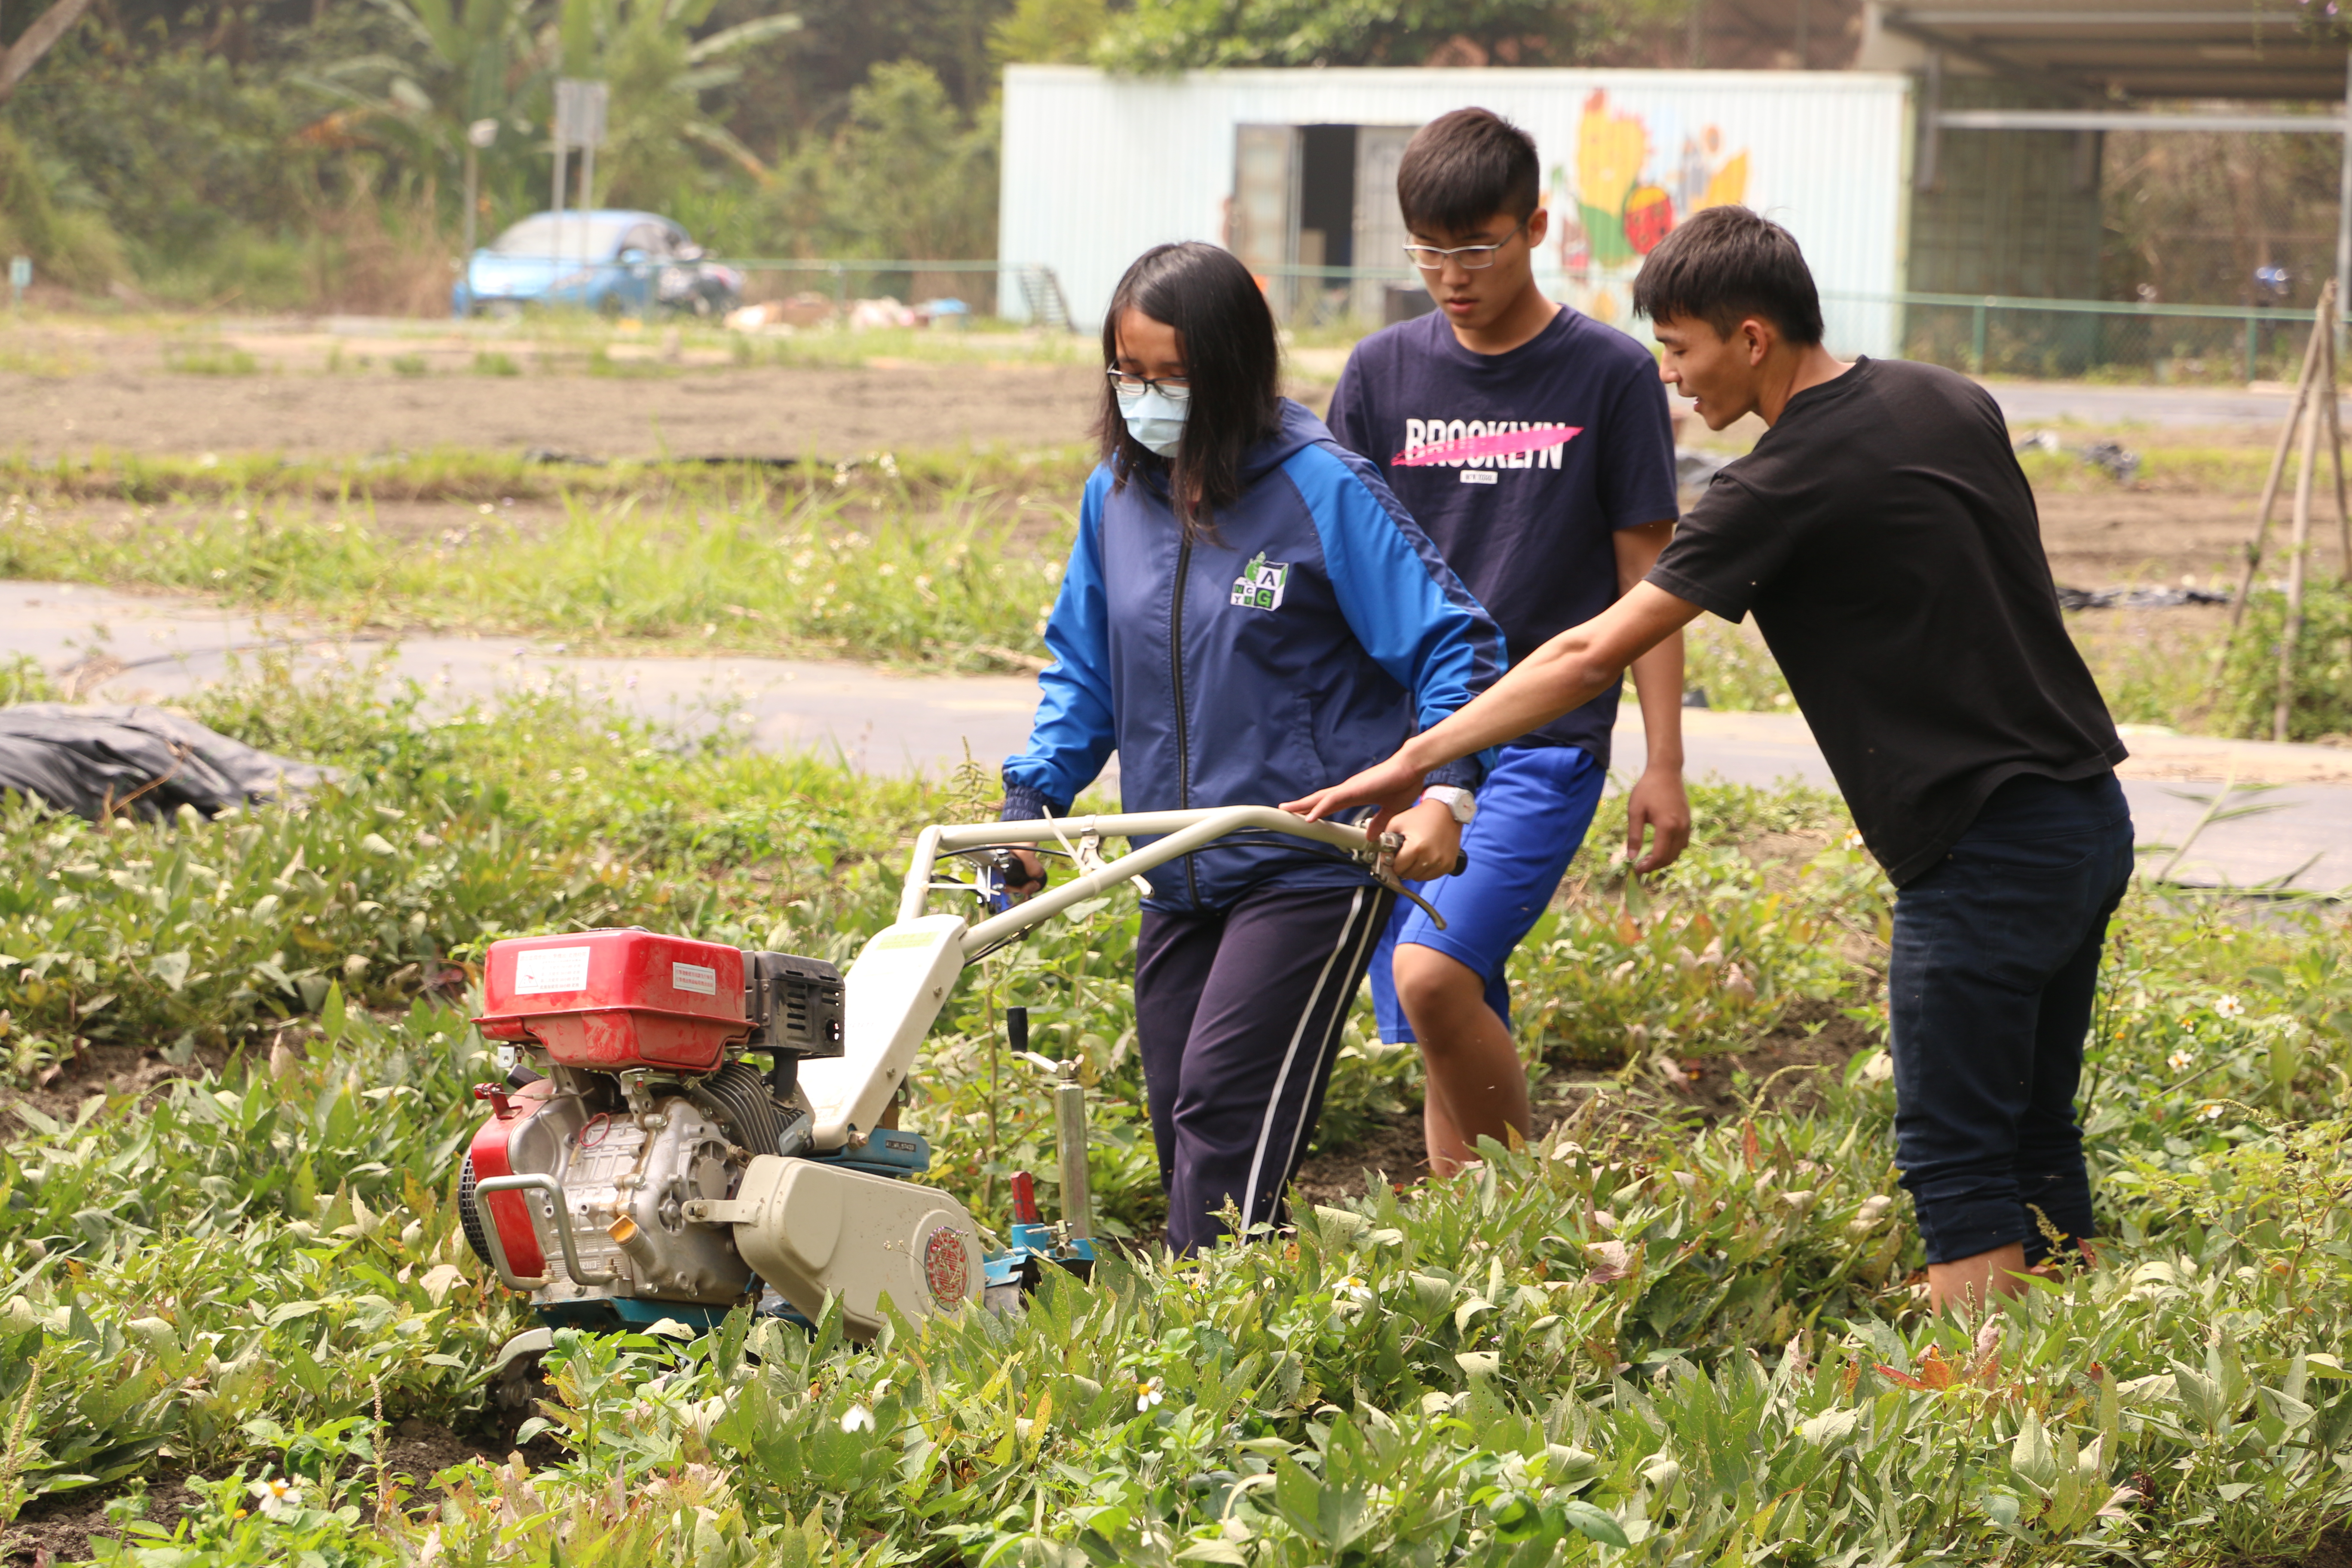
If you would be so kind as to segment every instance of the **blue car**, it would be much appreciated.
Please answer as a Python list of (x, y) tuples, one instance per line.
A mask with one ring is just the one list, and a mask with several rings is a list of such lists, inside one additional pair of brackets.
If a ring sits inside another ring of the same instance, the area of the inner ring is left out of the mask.
[(737, 269), (709, 260), (679, 226), (657, 215), (638, 211), (601, 209), (541, 214), (520, 220), (472, 255), (452, 291), (453, 316), (518, 313), (525, 307), (587, 309), (611, 315), (647, 316), (657, 310), (677, 310), (707, 317), (721, 315), (740, 305), (742, 276)]

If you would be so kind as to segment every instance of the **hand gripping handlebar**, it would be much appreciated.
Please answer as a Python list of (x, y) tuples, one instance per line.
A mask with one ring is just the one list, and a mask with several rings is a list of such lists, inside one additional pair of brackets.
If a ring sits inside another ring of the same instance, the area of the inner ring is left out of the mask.
[[(1097, 816), (925, 828), (919, 835), (901, 895), (899, 921), (921, 918), (939, 856), (992, 846), (1094, 843), (1105, 837), (1151, 837), (1156, 840), (969, 928), (961, 941), (966, 954), (977, 954), (1076, 904), (1227, 836), (1241, 832), (1272, 832), (1327, 845), (1363, 861), (1373, 879), (1423, 907), (1444, 930), (1444, 919), (1394, 876), (1393, 858), (1402, 838), (1391, 832), (1374, 839), (1360, 827), (1328, 821), (1314, 821), (1269, 806), (1237, 805), (1197, 810)], [(1467, 857), (1458, 858), (1454, 874), (1467, 868)]]

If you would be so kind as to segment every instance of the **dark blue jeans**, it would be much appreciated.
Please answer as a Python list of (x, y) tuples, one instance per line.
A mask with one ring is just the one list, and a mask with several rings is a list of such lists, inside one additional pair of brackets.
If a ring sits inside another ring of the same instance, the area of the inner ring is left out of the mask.
[(2033, 774), (2002, 784), (1942, 861), (1901, 889), (1894, 911), (1888, 995), (1895, 1087), (1897, 1157), (1930, 1263), (1950, 1262), (2021, 1241), (2030, 1263), (2049, 1252), (2035, 1210), (2069, 1238), (2095, 1235), (2090, 1187), (2074, 1106), (2105, 931), (2133, 871), (2133, 835), (2126, 802), (2113, 773), (2065, 784)]

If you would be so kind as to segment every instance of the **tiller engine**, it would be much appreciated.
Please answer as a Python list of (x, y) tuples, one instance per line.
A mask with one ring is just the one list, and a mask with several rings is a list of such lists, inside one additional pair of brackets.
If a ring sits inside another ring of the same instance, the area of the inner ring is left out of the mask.
[[(480, 1031), (516, 1058), (507, 1079), (475, 1089), (491, 1107), (461, 1166), (459, 1205), (468, 1243), (508, 1287), (528, 1294), (546, 1324), (614, 1328), (672, 1319), (706, 1326), (740, 1304), (813, 1321), (837, 1297), (847, 1331), (863, 1339), (881, 1328), (883, 1298), (911, 1317), (981, 1300), (1009, 1306), (1051, 1266), (1087, 1273), (1095, 1257), (1087, 1184), (1085, 1106), (1074, 1063), (1063, 1063), (1055, 1093), (1062, 1221), (1042, 1220), (1026, 1173), (1015, 1179), (1011, 1245), (990, 1253), (965, 1206), (946, 1192), (916, 1180), (929, 1163), (926, 1139), (894, 1127), (896, 1106), (921, 1042), (965, 964), (1074, 904), (1219, 837), (1280, 834), (1323, 843), (1389, 883), (1389, 845), (1369, 843), (1361, 830), (1258, 807), (926, 828), (919, 837), (897, 921), (867, 942), (845, 977), (827, 962), (625, 929), (498, 941), (488, 951)], [(1007, 904), (996, 845), (1059, 845), (1082, 873), (1023, 904)], [(989, 913), (978, 921), (923, 910), (928, 893), (944, 888), (977, 896)], [(933, 880), (940, 856), (961, 857), (978, 868), (971, 881)], [(1105, 836), (1153, 840), (1107, 864), (1098, 851)]]

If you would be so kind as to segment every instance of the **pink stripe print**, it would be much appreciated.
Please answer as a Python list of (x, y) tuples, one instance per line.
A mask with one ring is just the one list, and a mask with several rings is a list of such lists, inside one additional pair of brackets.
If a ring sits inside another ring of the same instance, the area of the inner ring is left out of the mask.
[(1549, 426), (1476, 436), (1429, 445), (1395, 456), (1391, 464), (1397, 467), (1433, 466), (1536, 452), (1564, 444), (1580, 433), (1582, 426)]

